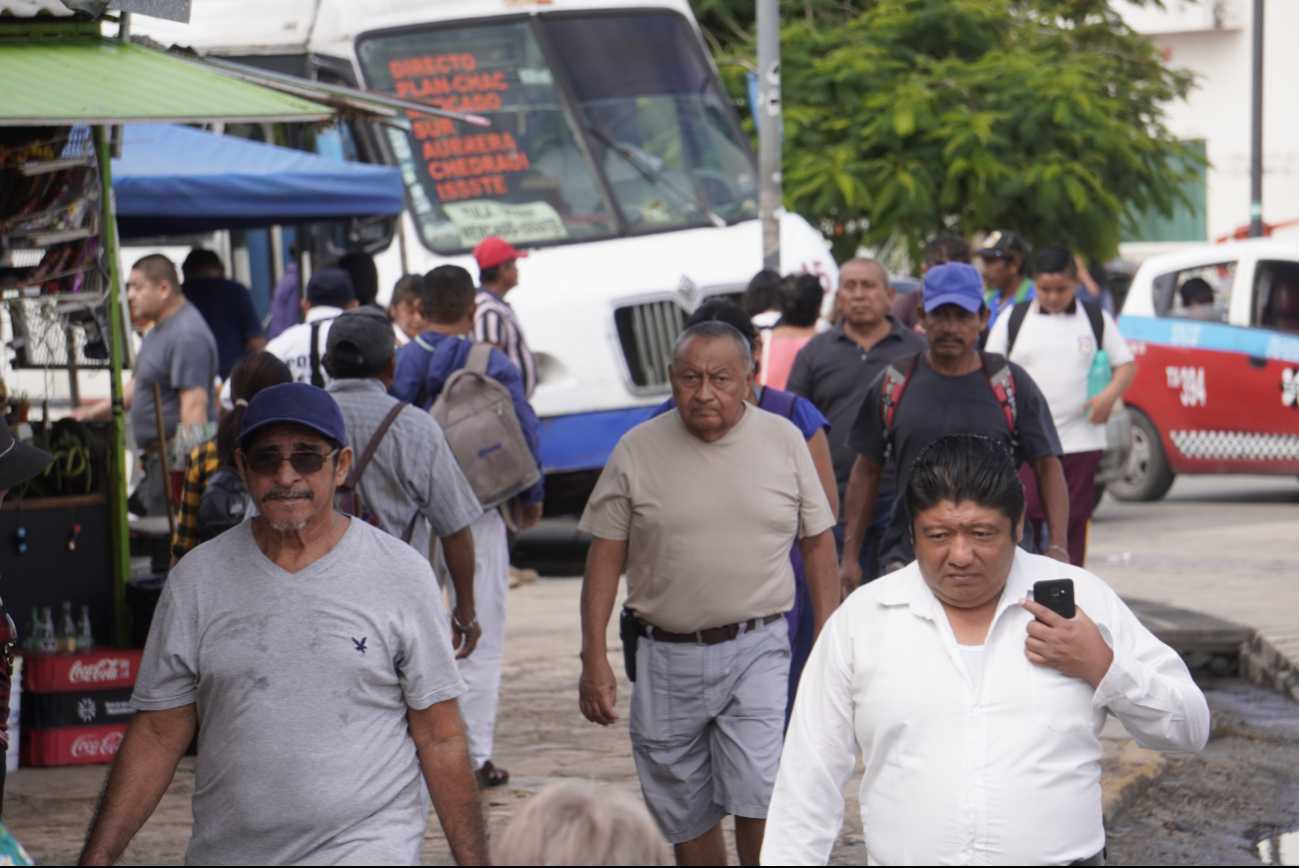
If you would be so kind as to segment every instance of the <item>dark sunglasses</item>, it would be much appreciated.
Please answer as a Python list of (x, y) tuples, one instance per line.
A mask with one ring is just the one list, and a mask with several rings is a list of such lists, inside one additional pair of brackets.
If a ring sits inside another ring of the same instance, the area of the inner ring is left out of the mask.
[(245, 453), (245, 461), (249, 471), (261, 475), (273, 475), (278, 472), (284, 460), (288, 459), (294, 471), (300, 474), (307, 475), (318, 473), (322, 468), (326, 460), (337, 454), (340, 450), (336, 449), (324, 454), (311, 451), (297, 451), (284, 454), (274, 450), (261, 451), (250, 456)]

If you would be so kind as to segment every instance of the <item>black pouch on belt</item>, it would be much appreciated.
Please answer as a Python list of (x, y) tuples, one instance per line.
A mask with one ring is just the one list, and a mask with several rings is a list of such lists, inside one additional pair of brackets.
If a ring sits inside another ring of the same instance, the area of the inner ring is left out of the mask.
[(622, 644), (625, 670), (628, 680), (634, 682), (636, 679), (636, 653), (639, 636), (639, 620), (631, 610), (625, 608), (621, 611), (619, 632)]

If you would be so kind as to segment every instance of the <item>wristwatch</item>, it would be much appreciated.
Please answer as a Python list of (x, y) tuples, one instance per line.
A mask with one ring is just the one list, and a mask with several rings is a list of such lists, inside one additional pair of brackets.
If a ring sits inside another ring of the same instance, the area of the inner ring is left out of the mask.
[(466, 633), (470, 631), (475, 627), (478, 626), (478, 620), (476, 614), (467, 625), (460, 622), (456, 616), (454, 608), (451, 613), (451, 619), (455, 627), (460, 631)]

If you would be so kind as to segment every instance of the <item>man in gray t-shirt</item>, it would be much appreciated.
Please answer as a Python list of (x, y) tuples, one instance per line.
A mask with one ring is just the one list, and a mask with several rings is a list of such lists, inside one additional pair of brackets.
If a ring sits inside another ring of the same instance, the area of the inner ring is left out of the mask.
[(131, 704), (139, 711), (127, 730), (83, 853), (83, 864), (111, 864), (154, 810), (197, 726), (199, 741), (193, 802), (194, 826), (186, 857), (188, 864), (417, 864), (427, 816), (418, 796), (421, 769), (457, 862), (480, 865), (486, 856), (482, 814), (456, 699), (465, 689), (452, 656), (447, 618), (429, 562), (398, 538), (333, 511), (333, 494), (352, 464), (341, 413), (328, 393), (307, 384), (291, 383), (262, 390), (247, 407), (236, 459), (260, 516), (192, 551), (172, 572), (157, 608)]
[[(153, 254), (136, 261), (128, 280), (127, 293), (133, 316), (154, 322), (154, 327), (145, 337), (138, 352), (134, 378), (123, 388), (123, 404), (130, 412), (134, 439), (144, 454), (146, 478), (140, 490), (149, 515), (166, 515), (166, 491), (159, 451), (158, 433), (153, 386), (158, 384), (161, 397), (164, 431), (171, 438), (178, 424), (195, 425), (214, 420), (214, 391), (218, 368), (217, 342), (202, 315), (182, 294), (174, 265), (162, 255)], [(105, 400), (73, 410), (74, 419), (107, 419), (111, 414), (111, 401)]]

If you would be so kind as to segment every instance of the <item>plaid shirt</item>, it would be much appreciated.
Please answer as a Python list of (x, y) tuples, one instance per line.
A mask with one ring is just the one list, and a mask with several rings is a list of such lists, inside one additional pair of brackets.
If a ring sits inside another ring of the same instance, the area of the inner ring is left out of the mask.
[(217, 453), (215, 441), (209, 441), (194, 449), (188, 460), (172, 549), (173, 556), (179, 559), (199, 544), (200, 540), (198, 511), (201, 498), (209, 479), (222, 465)]

